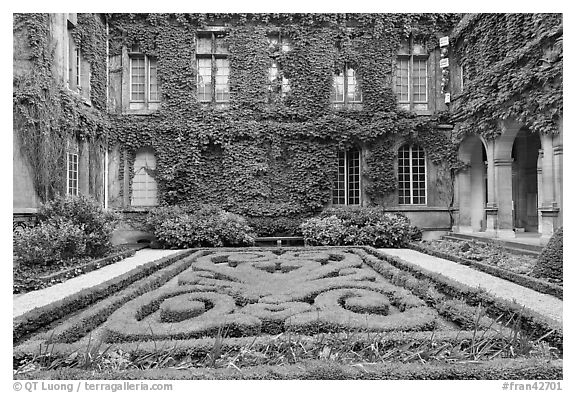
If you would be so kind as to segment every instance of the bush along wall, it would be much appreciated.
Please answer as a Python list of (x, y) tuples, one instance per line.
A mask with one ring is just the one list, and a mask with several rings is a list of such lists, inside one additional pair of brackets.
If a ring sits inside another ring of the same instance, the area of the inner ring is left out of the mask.
[[(130, 182), (133, 176), (134, 152), (147, 145), (154, 149), (157, 165), (158, 198), (161, 204), (217, 204), (228, 211), (246, 216), (249, 220), (305, 218), (329, 204), (337, 164), (337, 152), (356, 146), (369, 147), (364, 174), (366, 195), (372, 204), (380, 203), (383, 195), (393, 193), (396, 188), (392, 142), (399, 139), (422, 144), (435, 165), (445, 168), (448, 177), (459, 166), (451, 136), (437, 127), (437, 118), (419, 117), (398, 108), (391, 84), (393, 73), (392, 66), (401, 38), (411, 35), (424, 43), (430, 52), (437, 47), (437, 37), (449, 31), (459, 17), (451, 14), (399, 15), (375, 14), (137, 14), (112, 14), (109, 19), (111, 56), (121, 55), (123, 49), (137, 45), (142, 53), (158, 58), (158, 77), (162, 98), (160, 109), (152, 115), (144, 116), (120, 114), (110, 116), (111, 142), (127, 152)], [(225, 105), (203, 104), (197, 98), (195, 56), (197, 32), (216, 25), (225, 28), (230, 62), (230, 101)], [(333, 110), (330, 100), (333, 74), (346, 64), (356, 70), (363, 94), (362, 110)], [(277, 62), (282, 73), (289, 81), (290, 91), (282, 95), (278, 81), (269, 83), (268, 70), (273, 61)], [(290, 51), (267, 40), (272, 34), (290, 42)], [(285, 227), (269, 229), (282, 233), (299, 225), (286, 221)]]

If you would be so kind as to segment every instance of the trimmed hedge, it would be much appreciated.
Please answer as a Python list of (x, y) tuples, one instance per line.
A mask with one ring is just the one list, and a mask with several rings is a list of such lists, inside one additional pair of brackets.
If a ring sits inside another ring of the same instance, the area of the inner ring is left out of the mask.
[(359, 208), (331, 208), (324, 211), (318, 216), (305, 221), (301, 226), (303, 236), (306, 244), (313, 245), (368, 245), (381, 248), (386, 247), (405, 247), (409, 241), (421, 238), (421, 231), (415, 227), (410, 225), (408, 218), (400, 214), (387, 212), (382, 208), (373, 207), (369, 208), (363, 207)]
[[(261, 322), (258, 318), (244, 314), (232, 314), (236, 308), (233, 298), (225, 294), (210, 292), (191, 292), (198, 288), (192, 286), (184, 286), (176, 288), (161, 288), (145, 294), (125, 304), (111, 315), (104, 325), (106, 342), (137, 341), (164, 339), (186, 339), (214, 335), (221, 329), (227, 329), (232, 336), (240, 336), (256, 334), (260, 333)], [(158, 316), (154, 315), (165, 300), (177, 296), (182, 296), (179, 300), (192, 300), (210, 304), (205, 312), (192, 319), (188, 319), (177, 322), (163, 323)]]
[(537, 263), (534, 269), (534, 274), (538, 277), (542, 277), (563, 281), (563, 229), (561, 226), (553, 235), (540, 255), (539, 255)]
[[(290, 343), (298, 342), (308, 349), (320, 341), (328, 344), (353, 342), (363, 346), (369, 345), (377, 341), (379, 346), (384, 351), (407, 345), (416, 347), (435, 342), (438, 347), (447, 343), (453, 346), (466, 342), (471, 342), (478, 332), (470, 331), (435, 331), (373, 332), (356, 331), (341, 333), (325, 333), (310, 335), (301, 335), (296, 333), (281, 335), (273, 335), (263, 334), (252, 337), (227, 337), (223, 339), (216, 337), (205, 337), (197, 339), (179, 340), (164, 340), (121, 342), (113, 344), (113, 349), (139, 356), (168, 353), (174, 356), (182, 357), (187, 356), (204, 357), (212, 351), (217, 342), (221, 345), (222, 351), (239, 351), (244, 347), (249, 347), (256, 351), (263, 351), (272, 346), (280, 346)], [(85, 352), (87, 347), (87, 340), (70, 343), (64, 343), (56, 342), (50, 345), (50, 352), (55, 355), (67, 356), (76, 351)], [(43, 351), (39, 340), (30, 340), (14, 348), (14, 357), (19, 358), (28, 354), (37, 355)], [(496, 332), (489, 331), (485, 333), (485, 337), (497, 337)]]
[(90, 288), (84, 289), (63, 299), (42, 307), (31, 310), (13, 319), (13, 342), (17, 343), (23, 340), (26, 336), (47, 325), (54, 321), (64, 317), (88, 306), (122, 289), (138, 280), (146, 277), (160, 269), (169, 265), (174, 262), (191, 255), (195, 250), (188, 250), (154, 261), (149, 262), (119, 276)]
[(563, 287), (540, 279), (516, 273), (502, 268), (477, 261), (458, 257), (453, 255), (437, 251), (415, 243), (409, 243), (408, 248), (440, 258), (445, 259), (468, 266), (472, 267), (478, 270), (515, 283), (542, 293), (548, 294), (563, 300)]
[(368, 252), (381, 258), (397, 268), (408, 271), (414, 274), (418, 277), (423, 277), (432, 281), (439, 290), (451, 297), (465, 299), (468, 304), (472, 306), (476, 306), (481, 305), (486, 308), (490, 316), (497, 317), (503, 314), (505, 317), (515, 315), (519, 319), (520, 327), (523, 331), (532, 333), (540, 338), (546, 336), (545, 340), (561, 350), (563, 346), (563, 328), (561, 323), (533, 311), (528, 310), (516, 303), (494, 296), (479, 288), (474, 288), (458, 282), (440, 274), (431, 272), (423, 268), (406, 262), (398, 258), (387, 255), (371, 247), (364, 247)]
[(203, 368), (184, 370), (169, 369), (129, 370), (117, 372), (98, 372), (73, 369), (61, 369), (49, 371), (40, 371), (16, 375), (13, 379), (106, 380), (195, 380), (199, 379), (240, 380), (374, 380), (563, 380), (563, 364), (561, 360), (550, 361), (542, 359), (499, 359), (490, 361), (474, 363), (430, 363), (426, 364), (390, 362), (384, 363), (359, 365), (345, 365), (329, 361), (310, 361), (284, 366), (264, 366), (248, 367), (241, 370), (230, 368), (219, 369)]
[(203, 206), (196, 211), (191, 207), (170, 206), (158, 208), (151, 211), (147, 219), (147, 226), (152, 230), (160, 245), (167, 248), (210, 247), (237, 246), (249, 246), (254, 244), (255, 235), (253, 229), (249, 226), (244, 218), (214, 206)]

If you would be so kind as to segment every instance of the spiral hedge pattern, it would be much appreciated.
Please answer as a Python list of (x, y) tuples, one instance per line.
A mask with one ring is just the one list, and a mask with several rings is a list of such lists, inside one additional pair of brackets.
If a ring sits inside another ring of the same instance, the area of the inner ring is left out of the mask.
[(281, 253), (268, 251), (217, 252), (198, 258), (191, 266), (164, 285), (127, 302), (110, 315), (104, 325), (106, 342), (117, 342), (174, 339), (191, 339), (222, 334), (233, 337), (239, 337), (292, 331), (305, 334), (353, 330), (378, 331), (412, 331), (431, 330), (436, 326), (437, 312), (407, 290), (392, 284), (363, 263), (362, 259), (353, 252), (336, 249), (328, 251), (290, 251)]

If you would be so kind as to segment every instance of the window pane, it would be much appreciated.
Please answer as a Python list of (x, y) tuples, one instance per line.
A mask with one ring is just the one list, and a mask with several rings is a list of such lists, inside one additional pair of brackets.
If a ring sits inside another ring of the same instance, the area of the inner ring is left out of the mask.
[(412, 80), (413, 92), (413, 98), (414, 102), (427, 102), (427, 70), (426, 65), (427, 63), (425, 59), (413, 59), (413, 76)]
[(224, 102), (229, 100), (229, 85), (228, 81), (229, 73), (229, 59), (216, 59), (216, 66), (217, 68), (215, 78), (216, 102)]
[(333, 79), (332, 98), (331, 96), (332, 102), (344, 102), (344, 76), (342, 72), (339, 73), (341, 74), (334, 75)]
[(416, 145), (404, 145), (399, 149), (398, 156), (398, 180), (399, 204), (426, 204), (426, 172), (424, 150), (420, 147)]
[(400, 102), (409, 102), (409, 58), (404, 58), (398, 57), (396, 63), (397, 68), (396, 79), (396, 88), (397, 100)]
[(199, 36), (197, 42), (197, 53), (200, 54), (211, 54), (212, 52), (212, 41), (211, 34), (207, 35)]
[(149, 101), (159, 101), (159, 92), (157, 76), (157, 63), (156, 59), (149, 59)]
[(229, 53), (228, 48), (228, 43), (226, 42), (225, 35), (216, 33), (215, 43), (216, 43), (215, 53), (218, 54), (227, 54)]
[(347, 71), (347, 102), (361, 102), (362, 98), (361, 91), (356, 79), (356, 74), (353, 69), (349, 68)]
[(197, 87), (198, 97), (199, 101), (212, 101), (212, 85), (211, 80), (212, 70), (211, 59), (198, 59), (197, 62), (198, 71), (197, 78)]
[(145, 74), (144, 57), (139, 57), (137, 58), (131, 58), (131, 101), (144, 101), (145, 83)]
[(346, 202), (345, 178), (346, 174), (346, 169), (345, 152), (338, 152), (337, 159), (337, 178), (334, 183), (333, 190), (333, 204), (340, 205), (344, 205)]

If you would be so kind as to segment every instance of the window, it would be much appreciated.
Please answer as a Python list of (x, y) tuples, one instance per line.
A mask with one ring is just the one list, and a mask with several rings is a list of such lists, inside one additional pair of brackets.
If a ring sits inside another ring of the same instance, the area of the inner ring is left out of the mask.
[(81, 47), (75, 42), (73, 33), (76, 27), (77, 19), (77, 14), (67, 14), (66, 20), (67, 32), (67, 41), (66, 39), (67, 49), (65, 62), (66, 64), (66, 72), (65, 79), (68, 89), (80, 95), (86, 104), (91, 105), (90, 101), (91, 89), (90, 83), (91, 67), (89, 63), (82, 55)]
[(332, 204), (337, 205), (360, 205), (360, 151), (356, 149), (345, 152), (338, 152), (338, 165), (337, 176), (334, 183)]
[(362, 95), (355, 70), (346, 65), (339, 73), (334, 76), (331, 100), (335, 103), (358, 103), (362, 102)]
[(197, 41), (196, 55), (197, 59), (197, 92), (199, 101), (204, 102), (228, 102), (230, 97), (229, 82), (230, 67), (228, 57), (228, 50), (224, 33), (214, 32), (208, 33), (199, 33)]
[(283, 72), (279, 65), (278, 61), (274, 60), (278, 55), (279, 52), (287, 52), (291, 50), (291, 43), (288, 37), (283, 36), (279, 33), (270, 33), (267, 37), (270, 52), (273, 53), (272, 57), (274, 58), (271, 63), (268, 74), (269, 83), (270, 99), (272, 102), (274, 95), (279, 95), (283, 97), (290, 91), (290, 85), (289, 80), (285, 77)]
[(67, 186), (66, 191), (67, 195), (78, 195), (78, 155), (73, 153), (67, 153)]
[(399, 204), (404, 205), (422, 205), (426, 204), (426, 164), (425, 153), (423, 149), (417, 145), (404, 144), (398, 151), (398, 178)]
[(157, 206), (157, 184), (154, 175), (156, 168), (156, 161), (153, 150), (149, 148), (145, 148), (137, 151), (134, 163), (134, 175), (132, 185), (132, 206)]
[(395, 90), (398, 103), (407, 110), (428, 110), (428, 79), (427, 64), (428, 60), (423, 46), (410, 41), (402, 42), (400, 53), (397, 57), (396, 62), (396, 73)]
[(73, 91), (80, 92), (82, 87), (81, 78), (82, 58), (80, 48), (76, 44), (73, 38), (72, 34), (74, 27), (71, 22), (68, 22), (68, 67), (67, 80), (68, 88)]
[(140, 54), (130, 54), (130, 101), (134, 103), (142, 103), (147, 104), (151, 102), (160, 102), (158, 79), (157, 76), (157, 59)]
[(269, 87), (269, 91), (274, 94), (279, 94), (283, 97), (290, 91), (290, 87), (289, 80), (283, 76), (282, 71), (280, 70), (277, 62), (273, 61), (269, 69), (269, 80), (270, 84)]

